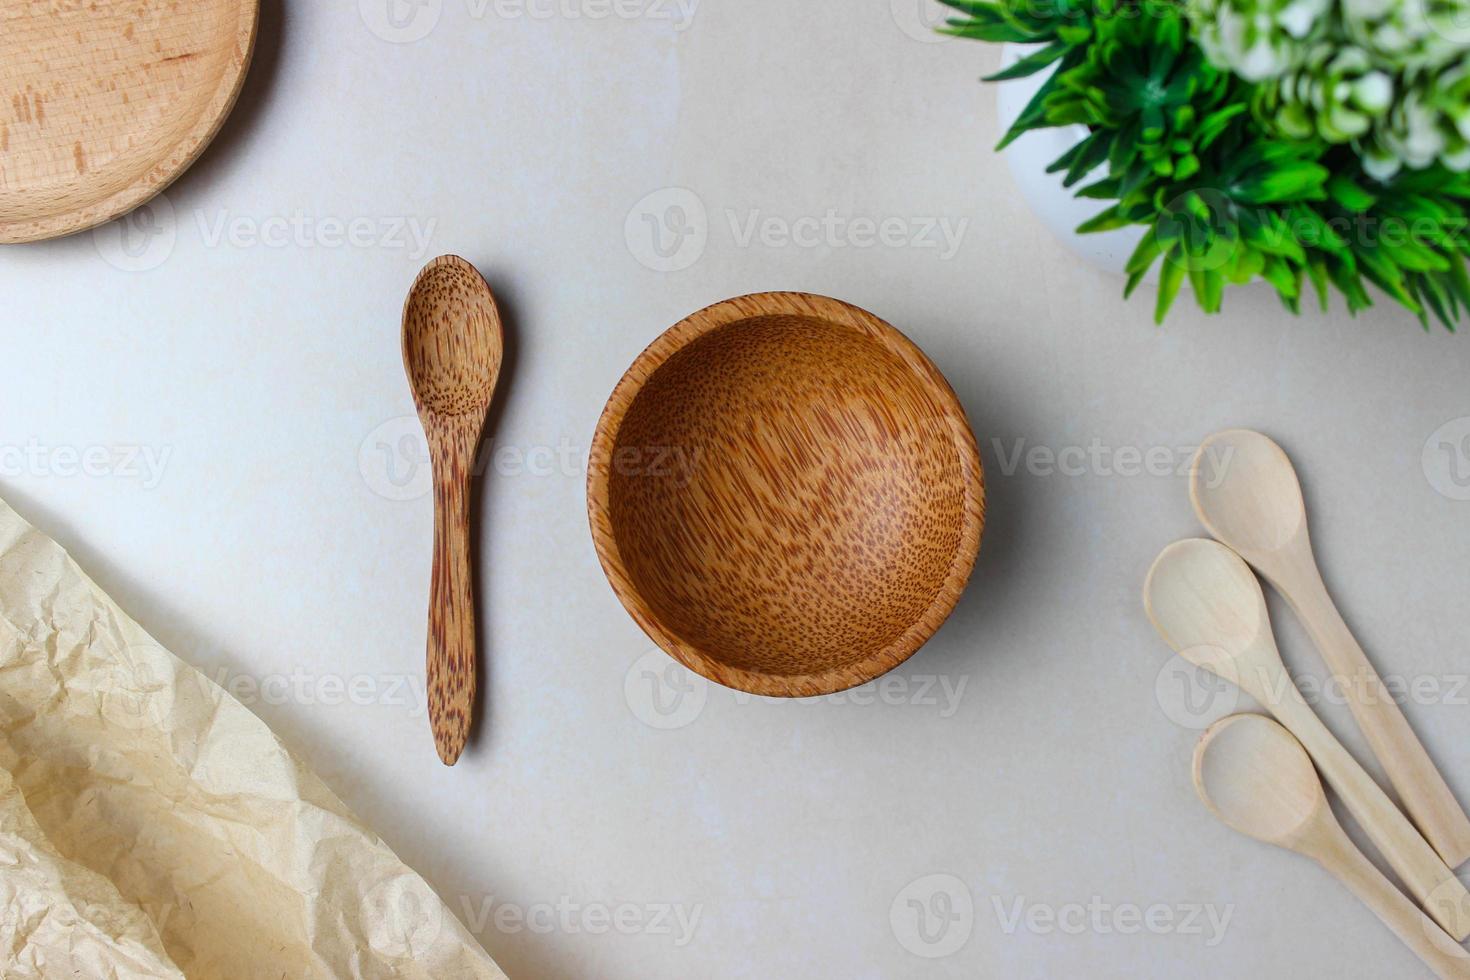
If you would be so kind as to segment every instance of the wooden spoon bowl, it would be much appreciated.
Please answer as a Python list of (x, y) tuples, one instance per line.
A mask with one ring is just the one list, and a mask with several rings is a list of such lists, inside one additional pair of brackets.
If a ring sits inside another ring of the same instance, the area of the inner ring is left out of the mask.
[(598, 556), (618, 598), (653, 640), (687, 667), (723, 685), (760, 695), (794, 697), (836, 692), (865, 682), (902, 663), (930, 637), (953, 609), (973, 568), (984, 524), (984, 479), (976, 444), (958, 399), (936, 367), (897, 330), (868, 313), (833, 299), (798, 293), (764, 293), (728, 300), (694, 314), (665, 332), (636, 360), (613, 392), (595, 431), (589, 467), (589, 514)]
[(1316, 822), (1328, 819), (1325, 793), (1307, 752), (1287, 730), (1265, 717), (1253, 714), (1236, 714), (1218, 722), (1206, 732), (1194, 750), (1193, 777), (1198, 796), (1221, 821), (1240, 833), (1277, 846), (1292, 847), (1300, 842), (1304, 832)]

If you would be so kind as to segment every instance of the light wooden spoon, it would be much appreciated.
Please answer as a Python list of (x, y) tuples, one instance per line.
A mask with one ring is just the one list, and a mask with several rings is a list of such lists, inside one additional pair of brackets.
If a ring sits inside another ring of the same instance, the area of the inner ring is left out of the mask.
[(471, 727), (476, 684), (476, 633), (469, 535), (470, 486), (477, 449), (502, 362), (503, 342), (501, 319), (488, 285), (472, 264), (451, 254), (434, 259), (418, 274), (405, 304), (402, 329), (403, 355), (409, 382), (427, 438), (433, 473), (435, 523), (427, 653), (428, 710), (438, 753), (445, 765), (454, 765), (463, 750)]
[(1287, 600), (1305, 626), (1327, 665), (1347, 693), (1350, 709), (1412, 818), (1448, 865), (1456, 868), (1470, 858), (1470, 821), (1344, 621), (1325, 588), (1309, 539), (1305, 508), (1298, 478), (1288, 457), (1275, 442), (1260, 433), (1237, 429), (1219, 433), (1206, 440), (1196, 455), (1191, 477), (1191, 494), (1197, 514), (1211, 534), (1251, 563)]
[(1218, 721), (1203, 736), (1194, 753), (1193, 773), (1196, 790), (1207, 807), (1227, 826), (1250, 837), (1303, 854), (1322, 865), (1352, 891), (1441, 978), (1470, 978), (1470, 955), (1418, 909), (1351, 842), (1331, 812), (1312, 764), (1303, 748), (1283, 727), (1260, 715), (1240, 714)]
[(1298, 739), (1412, 893), (1450, 934), (1460, 941), (1470, 935), (1470, 894), (1394, 803), (1338, 741), (1305, 702), (1279, 657), (1260, 585), (1244, 561), (1218, 542), (1196, 539), (1177, 542), (1162, 551), (1149, 573), (1143, 598), (1150, 618), (1166, 642), (1187, 660), (1234, 683), (1258, 700)]

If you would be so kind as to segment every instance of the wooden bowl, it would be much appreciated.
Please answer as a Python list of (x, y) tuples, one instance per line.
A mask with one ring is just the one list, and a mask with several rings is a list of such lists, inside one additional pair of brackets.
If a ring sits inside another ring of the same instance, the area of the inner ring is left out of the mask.
[(984, 471), (964, 411), (946, 380), (920, 350), (893, 327), (862, 310), (833, 299), (800, 293), (763, 293), (731, 299), (696, 313), (668, 330), (640, 355), (613, 392), (595, 431), (589, 462), (589, 515), (595, 547), (612, 588), (632, 616), (657, 644), (689, 668), (723, 685), (763, 696), (818, 696), (862, 684), (902, 663), (930, 637), (953, 609), (974, 565), (984, 525)]

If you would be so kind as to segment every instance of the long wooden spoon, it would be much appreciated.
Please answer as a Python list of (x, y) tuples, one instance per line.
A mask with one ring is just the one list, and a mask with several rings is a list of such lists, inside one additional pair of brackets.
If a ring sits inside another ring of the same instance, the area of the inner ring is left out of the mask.
[(1332, 673), (1346, 690), (1351, 711), (1414, 821), (1450, 868), (1470, 860), (1470, 821), (1345, 623), (1326, 590), (1311, 546), (1301, 486), (1290, 460), (1277, 444), (1258, 432), (1231, 429), (1208, 438), (1197, 453), (1191, 476), (1191, 493), (1196, 512), (1210, 533), (1249, 561), (1286, 599), (1303, 623)]
[(470, 486), (477, 449), (502, 362), (503, 341), (501, 320), (490, 289), (475, 267), (461, 257), (449, 255), (434, 259), (418, 274), (405, 305), (402, 328), (403, 356), (408, 379), (428, 443), (433, 473), (435, 523), (427, 651), (428, 709), (438, 755), (446, 765), (454, 765), (463, 750), (471, 727), (476, 684), (476, 633), (469, 535)]
[(1143, 598), (1150, 618), (1166, 642), (1187, 660), (1234, 683), (1258, 700), (1298, 739), (1412, 893), (1450, 934), (1461, 940), (1470, 935), (1470, 894), (1394, 803), (1338, 741), (1305, 702), (1279, 657), (1260, 584), (1243, 560), (1218, 542), (1196, 539), (1177, 542), (1162, 551), (1149, 573)]
[(1240, 714), (1219, 721), (1204, 734), (1194, 753), (1193, 774), (1196, 790), (1207, 807), (1226, 825), (1250, 837), (1300, 853), (1321, 864), (1365, 903), (1412, 950), (1441, 978), (1470, 978), (1470, 955), (1408, 900), (1353, 844), (1332, 814), (1312, 764), (1300, 744), (1278, 724), (1260, 715)]

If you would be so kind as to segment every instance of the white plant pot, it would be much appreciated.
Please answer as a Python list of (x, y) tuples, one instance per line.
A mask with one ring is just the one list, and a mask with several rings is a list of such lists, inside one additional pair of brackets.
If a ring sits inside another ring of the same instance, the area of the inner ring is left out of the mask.
[[(1045, 169), (1089, 133), (1086, 127), (1081, 125), (1034, 130), (1016, 140), (1002, 152), (1025, 201), (1051, 232), (1076, 254), (1103, 271), (1121, 277), (1145, 230), (1142, 226), (1081, 235), (1074, 229), (1106, 208), (1107, 202), (1078, 199), (1073, 195), (1086, 181), (1070, 189), (1063, 187), (1063, 173), (1048, 174)], [(1026, 78), (996, 83), (1000, 131), (1006, 133), (1050, 74), (1050, 69)], [(1041, 45), (1004, 44), (1001, 63), (1008, 68)], [(1144, 281), (1157, 283), (1156, 265)]]

